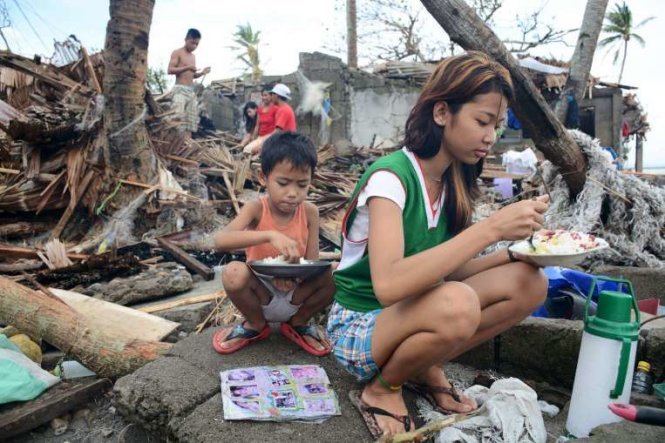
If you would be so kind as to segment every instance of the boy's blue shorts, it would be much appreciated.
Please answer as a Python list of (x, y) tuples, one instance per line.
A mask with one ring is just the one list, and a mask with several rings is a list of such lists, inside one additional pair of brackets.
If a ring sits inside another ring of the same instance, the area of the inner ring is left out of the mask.
[(368, 381), (375, 377), (379, 370), (372, 356), (371, 349), (371, 341), (376, 319), (382, 309), (378, 309), (368, 312), (359, 312), (348, 309), (335, 302), (332, 306), (328, 319), (327, 332), (333, 346), (334, 356), (343, 367), (361, 381)]

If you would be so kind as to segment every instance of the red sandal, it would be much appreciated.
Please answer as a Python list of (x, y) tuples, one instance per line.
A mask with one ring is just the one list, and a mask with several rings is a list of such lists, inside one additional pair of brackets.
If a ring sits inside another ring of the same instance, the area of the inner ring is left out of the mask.
[[(267, 339), (271, 335), (271, 330), (268, 324), (266, 323), (263, 329), (259, 331), (247, 328), (241, 323), (234, 326), (221, 329), (213, 335), (213, 346), (216, 351), (221, 354), (231, 354), (245, 347), (254, 342)], [(242, 338), (235, 345), (229, 348), (221, 347), (220, 343), (237, 338)]]
[[(287, 338), (295, 343), (307, 352), (315, 356), (324, 356), (329, 354), (332, 349), (325, 336), (318, 326), (310, 325), (293, 326), (288, 323), (282, 323), (280, 326), (280, 332)], [(311, 337), (318, 341), (324, 348), (320, 350), (313, 347), (305, 340), (305, 336)]]

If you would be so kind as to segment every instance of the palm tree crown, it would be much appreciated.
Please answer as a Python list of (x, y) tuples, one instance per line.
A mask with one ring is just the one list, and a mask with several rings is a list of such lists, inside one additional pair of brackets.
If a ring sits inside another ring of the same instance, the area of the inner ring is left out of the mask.
[(233, 35), (234, 37), (234, 42), (239, 46), (233, 46), (232, 49), (239, 50), (243, 52), (236, 57), (245, 63), (252, 74), (252, 78), (255, 82), (261, 77), (262, 73), (260, 66), (260, 62), (258, 48), (260, 41), (260, 31), (253, 32), (251, 25), (248, 23), (244, 25), (238, 25), (236, 30)]
[(621, 82), (627, 56), (628, 42), (632, 39), (638, 42), (643, 48), (645, 44), (644, 39), (633, 31), (656, 17), (650, 17), (633, 26), (633, 21), (632, 12), (625, 2), (621, 4), (614, 4), (615, 8), (606, 14), (606, 23), (602, 30), (605, 34), (610, 34), (599, 42), (600, 47), (611, 46), (616, 48), (614, 53), (613, 64), (617, 62), (620, 55), (623, 55), (620, 71), (617, 83)]

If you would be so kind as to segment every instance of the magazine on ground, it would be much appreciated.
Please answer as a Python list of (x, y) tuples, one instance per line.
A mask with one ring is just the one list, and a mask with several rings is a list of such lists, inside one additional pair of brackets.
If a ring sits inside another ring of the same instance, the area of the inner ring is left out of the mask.
[(224, 419), (228, 420), (311, 421), (322, 421), (334, 415), (341, 415), (337, 396), (330, 386), (330, 382), (324, 369), (317, 365), (285, 365), (283, 366), (265, 366), (234, 369), (220, 372)]

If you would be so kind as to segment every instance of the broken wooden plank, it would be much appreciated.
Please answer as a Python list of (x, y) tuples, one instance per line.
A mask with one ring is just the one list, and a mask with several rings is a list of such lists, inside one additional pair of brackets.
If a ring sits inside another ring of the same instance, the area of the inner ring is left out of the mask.
[(164, 238), (158, 237), (156, 239), (159, 245), (173, 255), (176, 260), (187, 268), (187, 269), (200, 275), (206, 280), (212, 280), (215, 274), (213, 270), (191, 256), (186, 252), (172, 242)]
[(225, 291), (221, 290), (214, 293), (194, 296), (162, 303), (143, 307), (137, 310), (147, 313), (151, 313), (158, 312), (177, 307), (217, 300), (218, 299), (226, 296)]
[(95, 72), (88, 53), (85, 47), (81, 46), (81, 51), (83, 58), (86, 72), (95, 90), (99, 95), (103, 92), (98, 79)]
[(50, 421), (54, 418), (58, 417), (77, 407), (85, 404), (94, 397), (110, 388), (112, 384), (109, 379), (85, 379), (73, 382), (62, 382), (54, 386), (35, 399), (22, 403), (11, 403), (0, 408), (0, 435), (4, 438), (13, 437), (31, 430)]
[[(21, 258), (38, 259), (39, 257), (37, 249), (22, 247), (1, 243), (0, 244), (0, 256), (4, 257), (17, 258)], [(87, 259), (90, 255), (84, 254), (68, 253), (67, 255), (70, 259), (75, 260), (83, 260)]]
[(51, 240), (59, 238), (66, 225), (71, 217), (81, 198), (86, 191), (95, 174), (94, 170), (90, 169), (81, 181), (79, 187), (76, 191), (72, 189), (71, 192), (76, 192), (76, 195), (71, 195), (70, 203), (56, 226), (53, 230), (50, 236)]
[(108, 334), (123, 338), (127, 341), (139, 340), (150, 341), (160, 341), (175, 330), (180, 324), (145, 312), (81, 294), (76, 292), (51, 288), (49, 290), (59, 299), (77, 312), (92, 327)]
[(223, 179), (226, 186), (227, 191), (231, 199), (233, 206), (237, 215), (240, 213), (240, 209), (236, 195), (232, 184), (227, 173), (225, 171), (223, 174)]
[(4, 225), (0, 225), (0, 237), (9, 238), (23, 237), (48, 231), (53, 226), (52, 223), (46, 222), (30, 222), (20, 221), (22, 222), (9, 223)]

